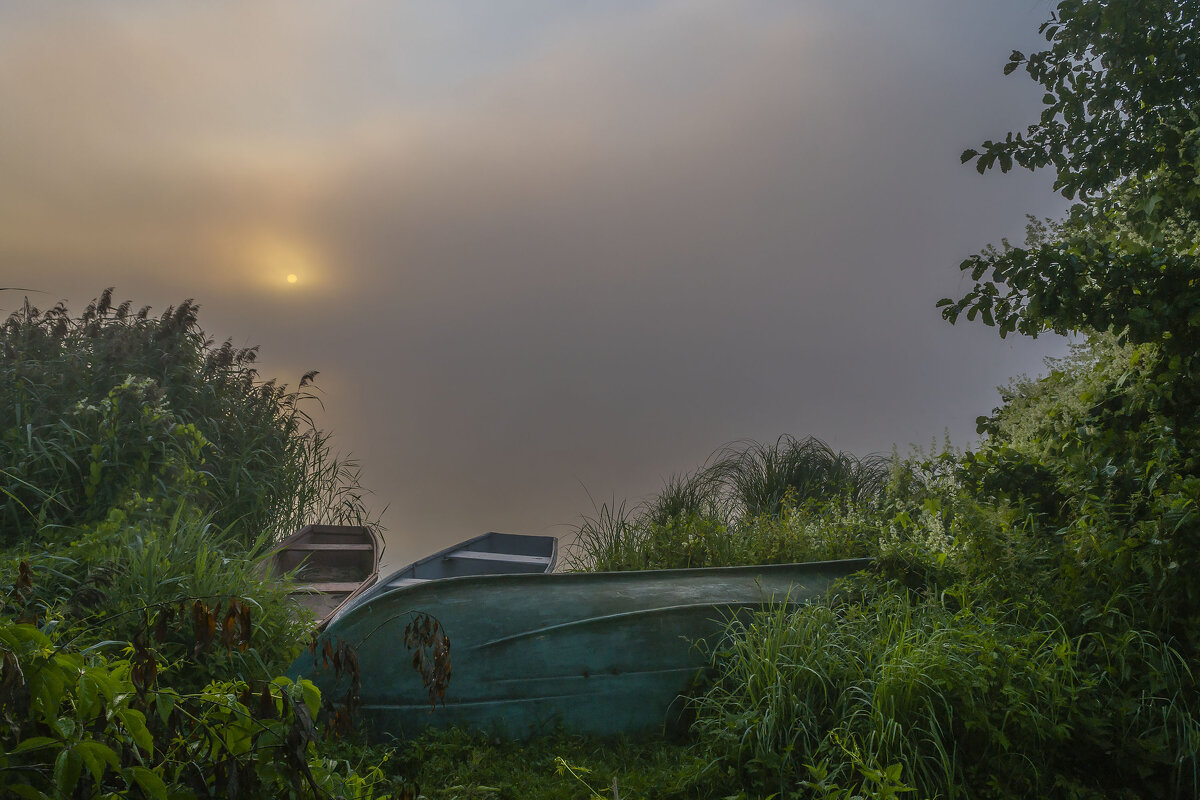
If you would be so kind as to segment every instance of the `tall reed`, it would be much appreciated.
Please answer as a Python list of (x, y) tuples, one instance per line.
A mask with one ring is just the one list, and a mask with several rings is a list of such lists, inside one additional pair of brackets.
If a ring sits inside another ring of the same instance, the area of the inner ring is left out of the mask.
[(214, 525), (232, 529), (247, 548), (262, 533), (278, 539), (308, 522), (376, 524), (367, 511), (357, 463), (333, 452), (329, 436), (317, 428), (307, 408), (317, 400), (309, 386), (313, 372), (303, 377), (295, 390), (258, 378), (256, 348), (235, 348), (228, 341), (217, 347), (197, 325), (199, 306), (189, 300), (152, 317), (147, 306), (134, 313), (130, 301), (115, 305), (109, 288), (76, 318), (61, 303), (43, 312), (27, 302), (0, 326), (0, 464), (0, 527), (4, 543), (35, 539), (41, 531), (99, 521), (110, 506), (136, 498), (183, 492), (213, 515)]

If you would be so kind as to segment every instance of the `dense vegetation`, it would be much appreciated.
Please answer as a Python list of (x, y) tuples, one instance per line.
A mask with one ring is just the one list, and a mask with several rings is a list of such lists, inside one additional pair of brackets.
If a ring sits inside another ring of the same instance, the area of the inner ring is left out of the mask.
[(197, 307), (188, 301), (155, 317), (113, 303), (108, 290), (76, 318), (60, 305), (44, 312), (26, 304), (0, 327), (0, 540), (7, 550), (0, 577), (0, 795), (28, 797), (148, 796), (368, 796), (383, 774), (319, 757), (314, 744), (319, 695), (311, 684), (278, 677), (305, 644), (307, 626), (288, 604), (284, 586), (259, 574), (255, 559), (271, 541), (309, 521), (368, 522), (353, 465), (339, 460), (301, 407), (307, 396), (256, 379), (253, 351), (211, 344), (196, 323)]
[(1043, 29), (1047, 50), (1011, 56), (1006, 72), (1022, 69), (1044, 90), (1045, 112), (1032, 127), (962, 154), (980, 169), (1049, 168), (1073, 206), (1064, 221), (1031, 223), (1026, 243), (987, 249), (962, 264), (974, 284), (962, 298), (941, 301), (947, 320), (976, 319), (1006, 335), (1073, 331), (1079, 343), (1042, 378), (1013, 380), (998, 407), (978, 421), (982, 440), (970, 453), (946, 447), (903, 457), (855, 458), (808, 438), (733, 445), (637, 508), (604, 506), (581, 526), (572, 566), (583, 569), (638, 569), (873, 556), (875, 565), (821, 602), (738, 618), (712, 651), (712, 681), (690, 700), (694, 721), (685, 741), (600, 742), (564, 734), (504, 745), (461, 732), (432, 734), (398, 748), (316, 741), (312, 685), (275, 678), (305, 641), (277, 585), (262, 581), (250, 560), (262, 544), (308, 520), (362, 521), (358, 481), (300, 409), (304, 396), (256, 379), (252, 352), (211, 345), (188, 302), (155, 318), (102, 296), (80, 316), (25, 307), (0, 330), (0, 539), (7, 549), (0, 633), (0, 792), (20, 796), (327, 796), (415, 795), (399, 778), (419, 780), (427, 797), (608, 797), (721, 798), (941, 797), (946, 798), (1187, 798), (1200, 796), (1200, 382), (1196, 370), (1200, 329), (1199, 0), (1062, 0)]
[[(302, 407), (312, 396), (256, 379), (256, 348), (235, 349), (229, 341), (214, 347), (197, 324), (198, 307), (189, 300), (154, 317), (147, 306), (133, 313), (130, 300), (114, 306), (110, 288), (74, 319), (61, 303), (42, 312), (27, 303), (4, 323), (0, 384), (0, 407), (5, 415), (0, 450), (0, 536), (4, 545), (35, 540), (51, 529), (96, 523), (112, 509), (136, 506), (158, 494), (188, 500), (210, 512), (215, 526), (231, 529), (248, 549), (258, 537), (278, 538), (315, 519), (333, 522), (361, 519), (363, 509), (354, 465), (331, 457), (327, 436), (316, 429)], [(302, 390), (312, 378), (307, 375), (299, 381)]]

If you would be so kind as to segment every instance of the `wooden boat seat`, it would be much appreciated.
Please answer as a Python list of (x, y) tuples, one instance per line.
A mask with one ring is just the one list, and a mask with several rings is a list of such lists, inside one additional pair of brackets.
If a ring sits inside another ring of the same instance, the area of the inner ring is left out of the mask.
[(293, 550), (320, 551), (372, 551), (375, 546), (365, 543), (360, 544), (346, 543), (297, 543), (288, 545), (288, 549)]
[(491, 561), (499, 561), (511, 563), (538, 565), (546, 565), (550, 563), (550, 557), (518, 555), (514, 554), (464, 550), (447, 554), (444, 558), (451, 559), (461, 559)]

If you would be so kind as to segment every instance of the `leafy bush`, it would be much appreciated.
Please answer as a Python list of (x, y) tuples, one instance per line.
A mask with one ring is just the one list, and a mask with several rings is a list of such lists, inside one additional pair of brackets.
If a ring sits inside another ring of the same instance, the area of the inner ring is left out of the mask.
[(71, 629), (103, 630), (105, 637), (130, 642), (144, 626), (147, 613), (193, 598), (215, 605), (235, 596), (253, 609), (253, 632), (257, 647), (245, 652), (236, 650), (218, 655), (193, 652), (190, 634), (160, 642), (159, 650), (175, 665), (171, 679), (175, 688), (193, 690), (217, 678), (266, 680), (286, 669), (302, 648), (311, 627), (288, 597), (288, 583), (263, 576), (258, 564), (241, 551), (239, 541), (184, 504), (168, 515), (112, 509), (105, 520), (77, 531), (78, 539), (28, 558), (36, 572), (55, 578), (33, 588), (30, 601)]
[(56, 633), (52, 620), (41, 628), (0, 618), (0, 795), (29, 798), (52, 798), (139, 796), (158, 799), (202, 796), (243, 797), (371, 797), (388, 783), (378, 769), (356, 773), (316, 754), (313, 722), (320, 704), (320, 693), (308, 680), (294, 683), (287, 679), (212, 681), (194, 691), (182, 692), (164, 685), (173, 667), (167, 663), (159, 673), (153, 649), (146, 644), (150, 631), (141, 631), (138, 645), (106, 642), (86, 646)]
[[(110, 288), (75, 318), (60, 304), (44, 312), (26, 303), (0, 327), (0, 502), (0, 529), (4, 544), (34, 540), (52, 527), (83, 525), (103, 520), (109, 509), (137, 496), (191, 497), (213, 516), (214, 525), (234, 530), (246, 547), (265, 534), (276, 539), (309, 522), (363, 524), (367, 519), (355, 463), (332, 456), (328, 436), (317, 429), (302, 406), (312, 395), (259, 380), (254, 366), (256, 348), (234, 349), (229, 341), (216, 348), (197, 325), (198, 306), (189, 300), (152, 318), (147, 307), (133, 314), (129, 300), (114, 307)], [(310, 382), (312, 373), (301, 380), (301, 389)]]
[(321, 697), (312, 684), (278, 678), (307, 640), (310, 626), (287, 596), (287, 582), (263, 577), (256, 559), (279, 537), (310, 521), (366, 521), (354, 465), (331, 456), (327, 438), (300, 407), (310, 396), (257, 380), (253, 349), (213, 348), (196, 323), (196, 306), (189, 301), (155, 319), (125, 303), (113, 308), (108, 290), (76, 320), (60, 305), (44, 313), (27, 305), (0, 328), (0, 524), (7, 553), (0, 565), (0, 582), (9, 582), (8, 605), (0, 610), (0, 794), (28, 797), (203, 796), (372, 797), (388, 783), (376, 765), (351, 765), (319, 755), (314, 723)]
[[(1035, 125), (962, 154), (982, 172), (994, 167), (1052, 168), (1057, 189), (1075, 202), (1061, 222), (1034, 225), (1025, 245), (989, 248), (959, 265), (974, 284), (963, 297), (938, 302), (951, 323), (965, 315), (1006, 333), (1076, 332), (1092, 337), (1091, 363), (1076, 364), (1068, 378), (1019, 387), (1018, 397), (981, 426), (990, 436), (981, 473), (988, 487), (1035, 497), (1062, 532), (1071, 602), (1099, 609), (1114, 595), (1137, 595), (1135, 626), (1149, 628), (1193, 660), (1200, 651), (1200, 524), (1195, 510), (1200, 476), (1200, 322), (1197, 271), (1200, 255), (1200, 118), (1194, 93), (1200, 61), (1196, 0), (1073, 0), (1061, 2), (1041, 28), (1047, 48), (1027, 55), (1013, 50), (1005, 72), (1023, 69), (1044, 93), (1045, 110)], [(1004, 486), (1014, 465), (1021, 474)], [(1031, 488), (1028, 476), (1045, 485)]]
[(1157, 378), (1158, 349), (1150, 345), (1121, 345), (1112, 334), (1093, 334), (1065, 360), (1050, 362), (1051, 372), (1040, 381), (1017, 380), (1004, 391), (1004, 404), (979, 422), (988, 439), (963, 464), (964, 485), (984, 502), (1010, 504), (1026, 509), (1044, 535), (1059, 544), (1045, 574), (1054, 576), (1047, 586), (1062, 607), (1073, 610), (1064, 619), (1081, 634), (1119, 597), (1131, 610), (1132, 626), (1154, 632), (1194, 661), (1200, 649), (1200, 518), (1196, 517), (1200, 486), (1196, 455), (1200, 450), (1200, 427), (1180, 427), (1162, 408), (1161, 395), (1171, 389)]

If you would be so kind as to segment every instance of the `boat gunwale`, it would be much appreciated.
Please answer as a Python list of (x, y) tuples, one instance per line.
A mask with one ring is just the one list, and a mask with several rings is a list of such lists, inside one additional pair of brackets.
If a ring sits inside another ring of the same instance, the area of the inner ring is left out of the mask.
[[(558, 562), (558, 537), (538, 534), (517, 534), (489, 531), (458, 543), (410, 563), (382, 577), (377, 578), (369, 589), (377, 592), (374, 596), (364, 597), (366, 592), (355, 594), (356, 604), (372, 603), (393, 591), (413, 587), (419, 584), (389, 587), (388, 584), (415, 572), (418, 567), (448, 557), (454, 553), (468, 549), (472, 545), (494, 536), (510, 536), (544, 540), (549, 540), (549, 560), (542, 572), (517, 574), (533, 574), (538, 575), (551, 574)], [(416, 580), (423, 583), (451, 580), (466, 577), (488, 577), (492, 575), (513, 573), (488, 573), (481, 575), (449, 576)], [(343, 605), (327, 618), (331, 622), (335, 615), (342, 615), (354, 610)]]
[[(378, 583), (382, 586), (408, 572), (413, 571), (418, 567), (445, 558), (458, 551), (470, 550), (470, 546), (494, 536), (515, 536), (549, 540), (550, 546), (549, 562), (547, 566), (546, 574), (552, 571), (557, 564), (558, 552), (558, 537), (546, 535), (528, 534), (514, 534), (495, 531), (489, 531), (458, 543), (410, 563), (380, 579)], [(451, 576), (427, 580), (448, 580)], [(477, 576), (452, 576), (456, 577), (479, 577)]]
[(859, 572), (875, 562), (873, 558), (838, 559), (815, 562), (798, 562), (781, 564), (675, 568), (648, 570), (623, 570), (598, 572), (508, 573), (446, 577), (387, 589), (381, 580), (374, 587), (382, 589), (379, 594), (368, 598), (341, 613), (336, 620), (339, 627), (351, 625), (361, 614), (370, 613), (373, 606), (397, 595), (432, 591), (466, 582), (481, 584), (522, 582), (545, 583), (574, 582), (588, 583), (621, 578), (634, 582), (647, 582), (659, 577), (735, 575), (749, 573), (755, 574), (792, 571), (819, 572), (821, 568), (837, 567), (839, 572), (852, 565), (859, 568), (846, 570), (843, 577)]

